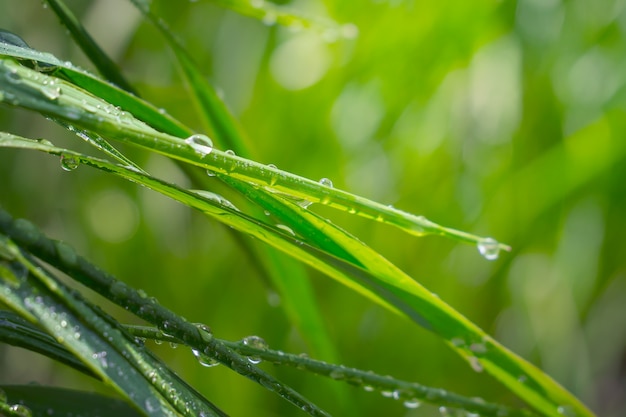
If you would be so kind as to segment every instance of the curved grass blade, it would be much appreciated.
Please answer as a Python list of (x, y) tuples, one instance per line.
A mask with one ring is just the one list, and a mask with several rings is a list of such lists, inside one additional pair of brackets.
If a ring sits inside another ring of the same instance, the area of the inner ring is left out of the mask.
[[(416, 322), (440, 335), (455, 350), (464, 357), (476, 371), (484, 370), (493, 375), (540, 412), (547, 416), (559, 416), (563, 407), (571, 408), (579, 416), (593, 415), (582, 403), (541, 371), (505, 348), (464, 317), (427, 290), (380, 257), (372, 260), (370, 267), (376, 270), (369, 271), (315, 248), (293, 236), (282, 232), (237, 211), (210, 200), (204, 199), (199, 195), (162, 182), (156, 179), (98, 160), (3, 133), (0, 137), (0, 145), (34, 149), (58, 155), (69, 153), (85, 164), (114, 173), (162, 193), (210, 215), (218, 217), (225, 223), (243, 232), (248, 233), (295, 257), (382, 304), (391, 310), (405, 315)], [(353, 239), (351, 250), (359, 253), (366, 246)]]
[(81, 49), (89, 58), (104, 77), (124, 90), (134, 94), (135, 92), (131, 85), (126, 81), (115, 62), (110, 59), (99, 47), (80, 22), (69, 9), (62, 0), (45, 0), (55, 14), (70, 33)]
[[(529, 410), (515, 409), (496, 404), (489, 403), (480, 398), (470, 398), (440, 389), (400, 380), (387, 376), (383, 376), (372, 372), (324, 362), (299, 355), (287, 353), (266, 348), (258, 348), (241, 341), (235, 342), (222, 340), (223, 343), (245, 356), (258, 358), (263, 361), (272, 363), (276, 365), (289, 366), (301, 370), (305, 370), (328, 377), (336, 381), (367, 388), (368, 391), (384, 391), (391, 393), (390, 398), (407, 402), (407, 408), (416, 407), (422, 402), (429, 403), (439, 406), (455, 408), (484, 416), (505, 417), (538, 416)], [(129, 325), (123, 327), (136, 337), (179, 343), (177, 339), (164, 335), (159, 329), (151, 327)]]
[[(96, 108), (109, 104), (63, 81), (33, 71), (11, 61), (3, 60), (0, 64), (0, 87), (4, 91), (2, 99), (6, 103), (34, 110), (49, 116), (56, 117), (107, 137), (155, 151), (172, 158), (263, 187), (267, 191), (322, 204), (394, 226), (411, 234), (419, 236), (434, 234), (478, 245), (480, 249), (487, 245), (493, 260), (501, 249), (510, 250), (508, 246), (489, 238), (484, 238), (460, 231), (441, 226), (426, 219), (370, 200), (284, 171), (214, 149), (207, 145), (197, 146), (193, 142), (187, 143), (177, 138), (154, 130), (129, 114), (124, 115), (124, 122), (120, 123), (121, 112), (86, 111), (85, 106)], [(54, 81), (61, 94), (52, 98), (45, 96), (45, 86)]]
[[(183, 137), (189, 136), (189, 129), (163, 111), (116, 86), (106, 82), (82, 69), (77, 67), (66, 61), (62, 61), (51, 54), (42, 52), (26, 47), (0, 40), (0, 55), (14, 58), (25, 64), (35, 62), (35, 68), (42, 72), (46, 73), (70, 82), (95, 96), (104, 99), (108, 104), (98, 110), (115, 113), (121, 123), (125, 120), (125, 114), (120, 109), (131, 113), (140, 120), (158, 130), (168, 132), (173, 135)], [(97, 109), (87, 106), (86, 111), (92, 112)]]
[[(23, 264), (28, 264), (29, 270), (27, 276), (23, 276), (23, 270), (13, 270), (13, 280), (7, 280), (5, 275), (0, 278), (0, 295), (3, 302), (22, 315), (34, 318), (49, 334), (54, 334), (58, 341), (71, 351), (104, 381), (111, 385), (138, 409), (147, 414), (155, 410), (165, 415), (176, 416), (176, 411), (146, 379), (116, 350), (112, 348), (108, 341), (92, 328), (84, 323), (82, 319), (94, 319), (95, 315), (91, 311), (90, 316), (79, 317), (64, 301), (57, 298), (44, 286), (33, 277), (35, 267), (24, 259), (16, 247), (8, 242), (16, 257)], [(112, 332), (110, 327), (106, 326), (99, 331)], [(35, 272), (40, 276), (44, 274), (42, 269)], [(16, 285), (14, 280), (21, 282)]]
[[(9, 214), (0, 209), (0, 230), (15, 239), (18, 244), (26, 248), (38, 257), (61, 270), (106, 298), (181, 340), (190, 347), (214, 359), (242, 375), (259, 383), (314, 416), (327, 416), (325, 412), (287, 386), (283, 385), (268, 374), (259, 369), (224, 345), (215, 340), (212, 335), (200, 330), (195, 326), (159, 305), (154, 299), (150, 299), (100, 270), (79, 256), (65, 243), (52, 241), (44, 236), (32, 223), (22, 220), (13, 221)], [(141, 183), (140, 178), (150, 178), (131, 169), (123, 168), (95, 158), (64, 151), (63, 155), (78, 158), (85, 164), (94, 166), (108, 172), (131, 175), (127, 179)], [(224, 209), (235, 211), (228, 206), (223, 206), (215, 200), (201, 196), (194, 192), (187, 192), (190, 199), (199, 199), (205, 209), (224, 215)], [(161, 374), (168, 369), (160, 365), (158, 371), (144, 367), (146, 358), (142, 358), (142, 371), (150, 380), (161, 379)], [(181, 381), (168, 382), (155, 384), (160, 387), (167, 387), (168, 395), (172, 389), (172, 384), (181, 385)], [(166, 184), (156, 180), (147, 179), (149, 184)], [(53, 152), (57, 148), (38, 143)], [(173, 392), (179, 396), (179, 391), (175, 385)]]
[(54, 360), (65, 364), (87, 375), (98, 378), (94, 372), (77, 359), (74, 355), (61, 345), (52, 337), (13, 312), (1, 310), (0, 313), (0, 341), (8, 344), (42, 354)]
[(144, 415), (123, 401), (100, 394), (48, 386), (26, 385), (4, 385), (0, 388), (12, 403), (22, 404), (28, 408), (34, 416), (40, 416), (53, 415), (57, 417), (93, 416), (110, 417), (124, 416), (129, 417), (139, 417)]

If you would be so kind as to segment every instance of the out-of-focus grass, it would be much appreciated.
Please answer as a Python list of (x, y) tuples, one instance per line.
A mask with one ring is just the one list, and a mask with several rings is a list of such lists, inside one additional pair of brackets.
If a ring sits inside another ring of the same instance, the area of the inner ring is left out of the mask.
[[(313, 33), (269, 26), (203, 2), (156, 2), (155, 6), (196, 56), (246, 129), (261, 160), (310, 178), (330, 177), (337, 186), (471, 232), (496, 236), (514, 247), (514, 251), (489, 264), (473, 248), (434, 238), (416, 239), (386, 227), (335, 213), (325, 213), (382, 253), (513, 350), (531, 360), (576, 394), (600, 415), (619, 416), (625, 413), (626, 283), (621, 230), (625, 230), (625, 80), (623, 64), (626, 10), (611, 1), (544, 2), (527, 0), (511, 4), (453, 1), (434, 3), (392, 0), (371, 2), (296, 2), (294, 6), (358, 25), (358, 39), (328, 43)], [(206, 322), (223, 338), (235, 339), (259, 333), (271, 344), (296, 352), (307, 349), (267, 289), (221, 227), (162, 197), (88, 170), (77, 175), (62, 172), (55, 161), (38, 154), (4, 150), (0, 155), (0, 177), (11, 180), (0, 187), (0, 202), (17, 216), (35, 219), (50, 234), (71, 242), (97, 263), (138, 287), (148, 286), (165, 305), (193, 321)], [(474, 373), (434, 338), (327, 279), (314, 280), (330, 330), (346, 364), (505, 402), (510, 394), (487, 376)], [(174, 64), (155, 31), (121, 1), (69, 2), (145, 97), (198, 128)], [(197, 388), (207, 387), (233, 415), (246, 415), (254, 408), (266, 415), (291, 413), (288, 405), (225, 370), (200, 368), (191, 353), (162, 346), (159, 351)], [(33, 46), (80, 64), (81, 56), (52, 16), (36, 2), (18, 3), (1, 1), (0, 26), (20, 35)], [(76, 140), (52, 124), (22, 112), (0, 110), (2, 129), (31, 137), (46, 136), (59, 145)], [(407, 414), (401, 404), (355, 389), (356, 415)], [(277, 375), (323, 407), (333, 398), (313, 379), (280, 368)], [(2, 382), (47, 378), (31, 374), (14, 358), (22, 353), (1, 347)], [(181, 183), (178, 169), (161, 158), (142, 161), (150, 171)], [(47, 377), (62, 385), (76, 384), (53, 371)], [(196, 276), (194, 283), (171, 278), (177, 276)], [(429, 415), (435, 411), (424, 408), (409, 415)], [(40, 178), (47, 178), (48, 187), (39, 187)]]

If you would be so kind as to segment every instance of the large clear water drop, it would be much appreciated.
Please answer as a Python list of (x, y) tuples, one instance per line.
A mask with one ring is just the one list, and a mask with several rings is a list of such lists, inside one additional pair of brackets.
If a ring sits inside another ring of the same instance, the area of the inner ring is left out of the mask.
[(495, 239), (491, 238), (484, 238), (477, 243), (477, 247), (479, 252), (485, 259), (490, 260), (495, 260), (498, 258), (500, 250), (500, 245)]
[(212, 141), (208, 136), (201, 134), (194, 134), (184, 140), (194, 151), (197, 154), (202, 157), (210, 154), (213, 149), (213, 145)]
[(194, 349), (191, 350), (193, 354), (201, 365), (207, 367), (213, 367), (219, 365), (219, 362), (208, 356), (198, 350)]
[(71, 155), (62, 155), (60, 159), (60, 161), (62, 169), (69, 172), (74, 170), (79, 167), (80, 162), (79, 158), (75, 156)]

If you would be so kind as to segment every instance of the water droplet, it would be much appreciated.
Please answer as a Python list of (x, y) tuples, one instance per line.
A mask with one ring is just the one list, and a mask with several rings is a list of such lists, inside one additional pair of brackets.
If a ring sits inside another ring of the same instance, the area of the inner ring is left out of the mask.
[(59, 98), (61, 95), (61, 91), (60, 87), (56, 86), (55, 85), (51, 83), (50, 85), (44, 86), (41, 90), (44, 96), (51, 100), (55, 100)]
[(42, 138), (41, 138), (36, 141), (42, 145), (50, 146), (54, 146), (53, 143), (46, 139)]
[(300, 200), (299, 200), (295, 203), (299, 206), (304, 209), (307, 209), (310, 205), (311, 207), (312, 202), (308, 200), (304, 199)]
[(230, 150), (226, 150), (224, 153), (230, 156), (236, 156), (235, 152), (233, 150), (229, 149)]
[(477, 243), (477, 247), (479, 252), (485, 259), (490, 260), (495, 260), (498, 258), (500, 249), (499, 244), (495, 239), (491, 238), (484, 238)]
[(172, 349), (176, 349), (179, 345), (178, 343), (173, 342), (169, 342), (169, 344)]
[(107, 368), (108, 367), (108, 363), (106, 358), (107, 354), (107, 352), (106, 351), (102, 351), (100, 352), (99, 352), (92, 354), (92, 358), (98, 360), (103, 368)]
[(477, 357), (473, 356), (469, 356), (471, 357), (468, 357), (468, 362), (469, 360), (470, 365), (475, 372), (483, 372), (483, 367), (480, 361)]
[(461, 347), (465, 345), (465, 342), (463, 338), (459, 337), (452, 338), (450, 342), (456, 347)]
[(203, 353), (195, 349), (191, 349), (193, 354), (201, 365), (207, 367), (213, 367), (219, 365), (220, 363), (212, 358), (211, 358)]
[(562, 405), (557, 407), (557, 412), (565, 417), (575, 417), (577, 414), (573, 406), (569, 405)]
[(209, 177), (214, 177), (216, 176), (215, 172), (211, 171), (213, 170), (207, 169), (206, 172)]
[(479, 354), (483, 354), (487, 352), (487, 346), (483, 343), (472, 343), (470, 346), (470, 350), (475, 353)]
[(62, 169), (69, 172), (74, 170), (79, 167), (80, 162), (79, 158), (75, 156), (71, 155), (65, 155), (65, 154), (61, 156), (60, 161)]
[(385, 390), (381, 391), (381, 393), (384, 397), (391, 398), (393, 397), (393, 391)]
[(212, 334), (212, 329), (207, 325), (203, 323), (193, 323), (193, 325), (203, 332), (210, 334)]
[[(242, 343), (247, 346), (257, 349), (264, 349), (262, 350), (268, 349), (268, 345), (262, 337), (252, 335), (254, 336), (248, 336), (242, 339)], [(261, 359), (257, 356), (248, 356), (248, 361), (254, 364), (257, 364), (261, 362)]]
[(201, 157), (203, 157), (211, 153), (213, 149), (213, 144), (211, 140), (208, 136), (200, 134), (194, 134), (184, 140), (194, 151), (197, 154)]
[(319, 184), (323, 186), (325, 186), (331, 188), (333, 187), (333, 184), (331, 180), (327, 178), (322, 178), (319, 180)]
[(295, 236), (295, 232), (289, 227), (283, 224), (277, 224), (276, 227), (287, 232), (289, 234), (293, 236)]
[(24, 405), (20, 404), (16, 404), (9, 407), (9, 411), (10, 411), (15, 415), (21, 417), (32, 417), (32, 413), (30, 409)]
[(5, 78), (8, 79), (6, 80), (13, 84), (17, 84), (21, 83), (21, 78), (14, 69), (5, 74)]
[(404, 407), (408, 408), (409, 409), (414, 409), (418, 408), (421, 404), (421, 403), (418, 399), (412, 398), (414, 399), (405, 400), (403, 403)]
[(345, 374), (342, 370), (338, 369), (333, 369), (330, 373), (329, 375), (332, 379), (339, 380), (345, 379), (346, 375)]
[(373, 386), (369, 385), (363, 385), (363, 389), (368, 392), (371, 392), (375, 390), (375, 388)]

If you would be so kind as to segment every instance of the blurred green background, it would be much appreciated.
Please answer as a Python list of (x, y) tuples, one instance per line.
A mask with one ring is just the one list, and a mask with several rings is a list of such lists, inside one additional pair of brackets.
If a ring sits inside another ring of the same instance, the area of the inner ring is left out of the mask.
[[(272, 26), (221, 8), (208, 1), (153, 1), (153, 7), (183, 40), (243, 125), (259, 161), (311, 178), (330, 177), (336, 186), (432, 219), (440, 224), (493, 237), (514, 247), (494, 262), (485, 261), (473, 247), (435, 237), (415, 238), (383, 225), (313, 206), (380, 252), (512, 350), (542, 368), (602, 416), (626, 416), (626, 67), (626, 0), (417, 1), (403, 0), (340, 1), (304, 0), (289, 3), (294, 9), (358, 26), (358, 38), (330, 41), (323, 33)], [(298, 353), (309, 349), (282, 309), (280, 300), (221, 225), (149, 191), (84, 167), (70, 173), (62, 171), (57, 159), (27, 151), (0, 150), (0, 203), (15, 216), (30, 218), (53, 237), (70, 242), (95, 263), (145, 291), (191, 321), (209, 323), (216, 336), (234, 340), (253, 334), (263, 336), (272, 348)], [(474, 372), (436, 337), (311, 270), (311, 277), (323, 316), (344, 364), (513, 405), (519, 402), (491, 377)], [(158, 34), (125, 0), (66, 1), (145, 98), (201, 131), (171, 54)], [(200, 367), (190, 352), (165, 345), (152, 346), (185, 379), (231, 415), (301, 415), (277, 396), (225, 369)], [(0, 27), (21, 35), (32, 47), (92, 69), (52, 13), (36, 1), (0, 0)], [(350, 407), (341, 406), (331, 392), (335, 384), (294, 370), (262, 365), (335, 415), (439, 416), (434, 406), (408, 410), (398, 402), (348, 386)], [(33, 354), (0, 344), (0, 383), (36, 383), (102, 390), (98, 384)], [(0, 129), (32, 138), (44, 137), (57, 144), (85, 150), (87, 146), (40, 116), (0, 107)], [(182, 185), (190, 184), (171, 162), (131, 149), (122, 149), (151, 172)]]

